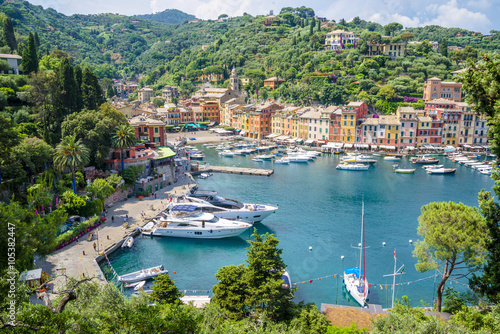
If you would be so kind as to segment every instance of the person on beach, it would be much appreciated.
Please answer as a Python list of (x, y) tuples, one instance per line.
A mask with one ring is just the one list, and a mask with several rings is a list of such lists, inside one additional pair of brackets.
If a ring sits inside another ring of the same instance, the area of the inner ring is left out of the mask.
[(94, 241), (93, 246), (93, 247), (96, 252), (96, 244)]
[(111, 219), (114, 224), (114, 216), (112, 216)]

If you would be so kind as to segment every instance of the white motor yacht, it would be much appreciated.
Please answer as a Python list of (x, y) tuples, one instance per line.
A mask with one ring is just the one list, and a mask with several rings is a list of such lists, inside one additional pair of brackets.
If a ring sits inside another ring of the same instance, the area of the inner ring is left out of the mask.
[(306, 163), (309, 161), (313, 160), (311, 157), (303, 155), (289, 155), (286, 157), (290, 163)]
[(228, 150), (223, 150), (225, 151), (219, 152), (219, 156), (220, 155), (224, 157), (233, 157), (234, 153), (232, 151)]
[(177, 205), (172, 208), (170, 212), (176, 212), (173, 214), (164, 215), (158, 220), (148, 224), (141, 229), (142, 233), (147, 235), (186, 238), (215, 239), (237, 236), (250, 228), (252, 224), (247, 222), (231, 220), (219, 218), (209, 213), (197, 211), (195, 206), (191, 205)]
[[(209, 196), (205, 198), (201, 197), (197, 197), (185, 196), (185, 204), (195, 206), (194, 210), (204, 212), (210, 213), (220, 218), (241, 220), (249, 222), (259, 222), (266, 218), (277, 210), (278, 207), (267, 205), (242, 203), (238, 201), (217, 196), (213, 197)], [(173, 212), (176, 211), (172, 209), (169, 211)]]
[(370, 165), (364, 164), (360, 164), (356, 163), (352, 164), (346, 163), (342, 163), (338, 165), (337, 165), (336, 169), (342, 170), (361, 171), (366, 171), (369, 169)]

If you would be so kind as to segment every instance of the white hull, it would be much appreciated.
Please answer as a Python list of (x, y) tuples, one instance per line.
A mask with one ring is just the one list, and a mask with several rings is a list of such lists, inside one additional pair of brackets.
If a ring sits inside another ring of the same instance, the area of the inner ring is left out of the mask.
[(278, 208), (272, 208), (274, 209), (269, 209), (261, 211), (248, 211), (243, 209), (236, 211), (228, 211), (212, 212), (216, 217), (234, 220), (241, 220), (254, 223), (259, 222), (266, 218), (274, 212)]
[(228, 228), (220, 229), (222, 228), (210, 228), (209, 224), (207, 223), (205, 228), (199, 227), (193, 227), (189, 228), (177, 227), (157, 228), (148, 234), (150, 235), (157, 236), (170, 237), (183, 238), (206, 239), (218, 239), (223, 238), (234, 237), (239, 235), (249, 229), (252, 226), (250, 225), (242, 227)]
[(368, 298), (369, 289), (368, 288), (368, 284), (367, 279), (361, 280), (354, 274), (346, 274), (344, 271), (344, 283), (347, 291), (360, 306), (364, 307)]

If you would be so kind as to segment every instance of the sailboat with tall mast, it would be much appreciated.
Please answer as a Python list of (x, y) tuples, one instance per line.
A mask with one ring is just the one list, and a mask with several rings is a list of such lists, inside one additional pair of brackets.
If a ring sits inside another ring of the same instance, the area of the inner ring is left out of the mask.
[(364, 201), (362, 204), (362, 213), (361, 240), (360, 247), (354, 247), (360, 249), (360, 254), (359, 267), (348, 268), (344, 270), (344, 283), (347, 290), (349, 294), (353, 297), (355, 301), (363, 307), (365, 306), (368, 298), (369, 291), (369, 287), (368, 282), (366, 278), (365, 265), (365, 249), (364, 226)]

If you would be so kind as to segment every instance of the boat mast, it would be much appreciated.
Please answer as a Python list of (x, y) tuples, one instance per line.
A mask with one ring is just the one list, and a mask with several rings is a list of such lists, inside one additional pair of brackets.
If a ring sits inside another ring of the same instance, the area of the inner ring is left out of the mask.
[(385, 275), (382, 277), (393, 276), (392, 295), (392, 301), (391, 308), (395, 307), (394, 306), (395, 294), (395, 280), (397, 275), (400, 275), (405, 274), (401, 271), (400, 273), (399, 271), (404, 268), (404, 264), (400, 269), (396, 270), (396, 265), (397, 260), (396, 253), (396, 249), (394, 249), (394, 270), (393, 274)]
[[(363, 282), (364, 280), (364, 274), (365, 276), (364, 269), (365, 269), (364, 266), (365, 266), (364, 261), (364, 249), (365, 251), (364, 242), (364, 200), (362, 203), (362, 217), (361, 236), (361, 245), (359, 271), (360, 269), (359, 277), (360, 281), (362, 276), (363, 276)], [(363, 275), (361, 275), (361, 265), (363, 262)]]
[(364, 222), (365, 224), (364, 215), (364, 203), (363, 201), (362, 210), (362, 221), (363, 231), (362, 235), (363, 241), (363, 250), (362, 248), (363, 256), (363, 283), (365, 280), (365, 274), (366, 276), (365, 269), (365, 239)]

